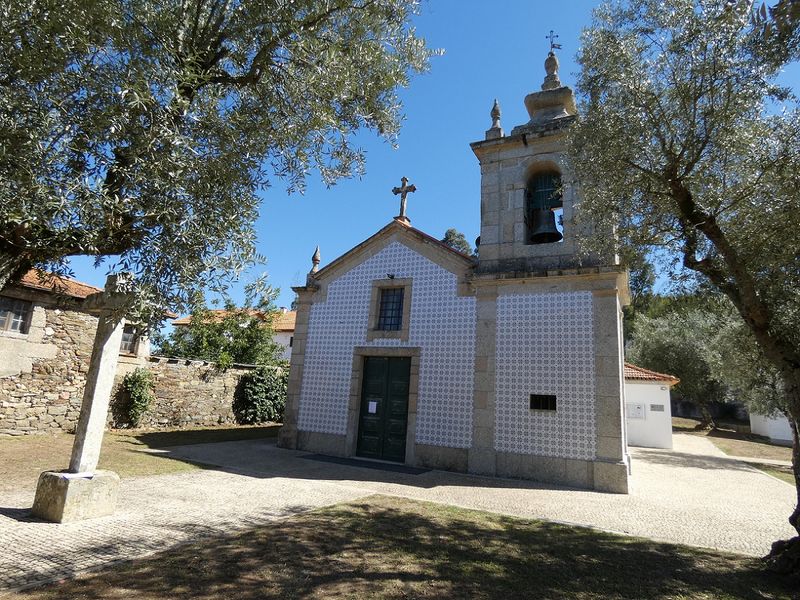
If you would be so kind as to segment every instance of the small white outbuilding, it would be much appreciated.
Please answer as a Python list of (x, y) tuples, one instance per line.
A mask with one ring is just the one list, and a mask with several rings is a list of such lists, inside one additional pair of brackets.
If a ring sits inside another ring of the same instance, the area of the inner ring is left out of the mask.
[(768, 416), (751, 412), (750, 419), (751, 433), (767, 437), (771, 440), (770, 441), (777, 444), (790, 446), (793, 444), (791, 427), (788, 419), (783, 414), (777, 414), (773, 416)]
[(624, 366), (625, 388), (625, 408), (627, 431), (627, 442), (630, 446), (672, 449), (672, 423), (670, 399), (670, 388), (680, 382), (676, 377), (635, 366), (626, 362)]

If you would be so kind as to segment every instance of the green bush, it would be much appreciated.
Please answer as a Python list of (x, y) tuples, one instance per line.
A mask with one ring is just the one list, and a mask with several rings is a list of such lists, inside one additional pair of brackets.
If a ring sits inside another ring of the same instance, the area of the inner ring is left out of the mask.
[(136, 368), (135, 370), (125, 375), (122, 381), (121, 387), (128, 397), (126, 416), (129, 423), (132, 427), (136, 427), (140, 424), (142, 417), (150, 407), (155, 397), (154, 392), (155, 385), (152, 373), (148, 370), (143, 368)]
[(263, 423), (268, 421), (281, 422), (283, 418), (286, 401), (288, 378), (288, 369), (261, 366), (241, 377), (234, 396), (233, 407), (234, 414), (238, 423), (243, 424)]

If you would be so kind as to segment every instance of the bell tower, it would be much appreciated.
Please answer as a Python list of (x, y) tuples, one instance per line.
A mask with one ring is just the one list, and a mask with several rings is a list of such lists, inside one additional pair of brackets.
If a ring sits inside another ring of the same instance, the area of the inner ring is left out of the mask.
[(483, 140), (471, 144), (481, 168), (481, 228), (478, 264), (469, 281), (476, 294), (475, 393), (473, 413), (473, 443), (468, 452), (468, 469), (475, 473), (539, 479), (618, 493), (628, 492), (628, 459), (626, 450), (621, 309), (628, 301), (627, 275), (615, 257), (582, 253), (579, 243), (594, 225), (579, 216), (578, 188), (566, 154), (566, 135), (577, 114), (574, 92), (559, 80), (554, 34), (550, 33), (550, 51), (545, 61), (545, 78), (540, 90), (527, 95), (524, 102), (530, 119), (505, 135), (500, 123), (500, 107), (496, 101), (491, 111), (492, 123)]
[(551, 41), (551, 49), (544, 63), (546, 75), (540, 91), (528, 94), (524, 101), (529, 117), (528, 123), (515, 127), (507, 137), (500, 124), (500, 108), (496, 99), (491, 112), (492, 126), (485, 134), (485, 139), (471, 144), (481, 166), (481, 225), (478, 272), (534, 272), (616, 265), (617, 258), (581, 255), (578, 245), (580, 233), (575, 217), (577, 187), (565, 157), (565, 132), (578, 114), (573, 90), (561, 84), (558, 73), (559, 61), (553, 49), (560, 47)]

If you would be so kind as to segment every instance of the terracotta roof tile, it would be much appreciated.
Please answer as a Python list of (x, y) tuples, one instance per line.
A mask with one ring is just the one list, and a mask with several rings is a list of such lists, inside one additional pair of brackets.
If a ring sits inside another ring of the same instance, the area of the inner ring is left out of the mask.
[(35, 269), (32, 269), (22, 277), (18, 285), (22, 287), (50, 292), (83, 299), (93, 294), (104, 291), (103, 289), (72, 279), (58, 276)]
[(273, 329), (276, 331), (295, 331), (296, 311), (288, 311), (278, 315), (273, 324)]
[(639, 367), (627, 362), (624, 365), (624, 376), (626, 380), (653, 381), (661, 381), (670, 383), (672, 385), (679, 383), (679, 379), (672, 375), (665, 374)]

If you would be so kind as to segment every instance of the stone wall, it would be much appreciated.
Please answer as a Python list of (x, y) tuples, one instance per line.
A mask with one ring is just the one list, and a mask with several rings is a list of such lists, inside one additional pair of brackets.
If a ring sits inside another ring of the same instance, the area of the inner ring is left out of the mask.
[[(81, 311), (57, 307), (47, 303), (47, 298), (31, 298), (35, 301), (28, 334), (0, 334), (0, 436), (12, 436), (61, 431), (74, 431), (79, 415), (97, 322), (97, 317)], [(154, 373), (156, 402), (140, 424), (145, 427), (200, 425), (214, 425), (234, 422), (232, 403), (235, 390), (241, 376), (253, 368), (248, 366), (235, 366), (221, 373), (213, 363), (122, 354), (120, 358), (109, 414), (109, 426), (122, 425), (126, 420), (122, 418), (126, 398), (119, 391), (119, 384), (126, 373), (141, 365)]]
[(21, 435), (45, 431), (72, 430), (79, 414), (97, 320), (94, 316), (82, 312), (35, 305), (28, 336), (4, 336), (1, 340), (3, 351), (15, 356), (14, 364), (19, 366), (0, 376), (0, 435)]
[[(233, 396), (241, 376), (250, 371), (253, 367), (247, 366), (235, 366), (221, 372), (214, 363), (157, 357), (150, 357), (146, 366), (154, 375), (156, 400), (143, 418), (140, 427), (153, 427), (203, 425), (215, 425), (235, 422), (232, 407)], [(118, 369), (117, 380), (109, 414), (109, 423), (116, 426), (125, 425), (125, 394), (119, 390), (119, 384), (126, 373), (133, 370), (135, 365), (122, 365)]]

